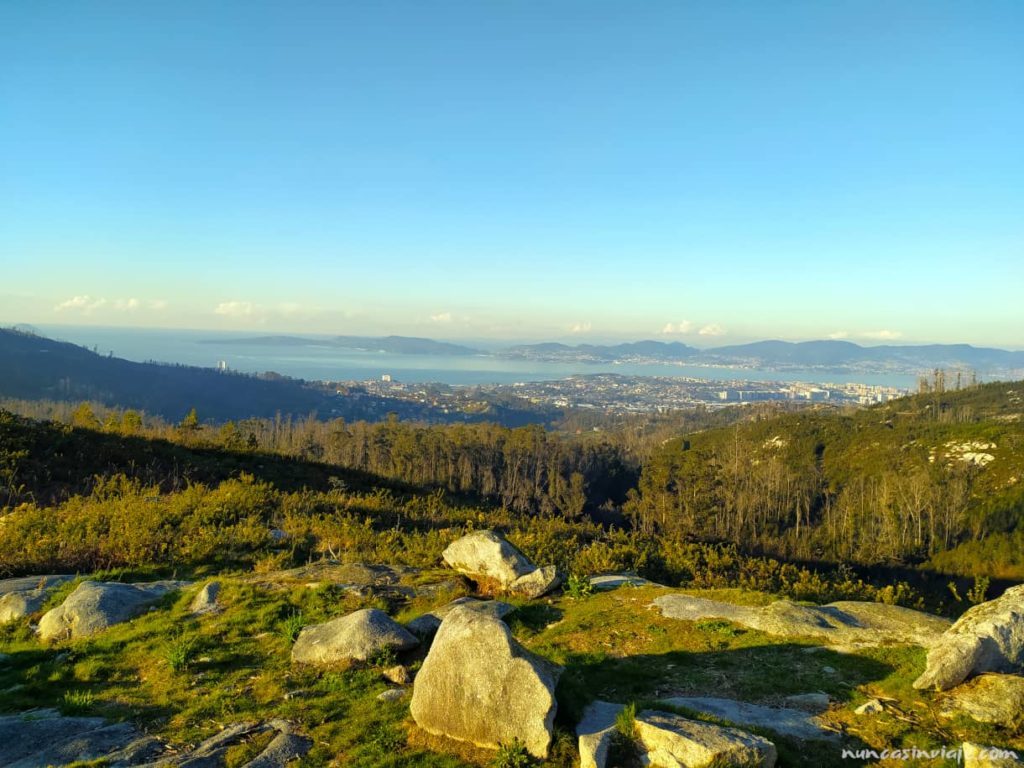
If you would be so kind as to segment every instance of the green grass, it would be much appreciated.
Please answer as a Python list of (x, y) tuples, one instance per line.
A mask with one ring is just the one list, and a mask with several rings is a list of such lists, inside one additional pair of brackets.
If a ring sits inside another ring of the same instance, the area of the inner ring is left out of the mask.
[[(301, 766), (357, 765), (369, 768), (464, 768), (488, 766), (496, 753), (425, 737), (411, 726), (407, 700), (381, 702), (375, 697), (389, 687), (373, 664), (324, 670), (291, 665), (292, 629), (372, 605), (412, 614), (433, 608), (429, 599), (415, 598), (415, 606), (397, 599), (363, 598), (335, 588), (298, 585), (273, 588), (237, 578), (222, 577), (221, 613), (195, 618), (189, 614), (189, 591), (169, 597), (159, 609), (90, 638), (49, 646), (39, 645), (23, 621), (0, 628), (0, 651), (11, 656), (0, 668), (0, 711), (13, 712), (47, 705), (65, 712), (131, 720), (174, 744), (193, 743), (213, 735), (222, 723), (280, 717), (294, 721), (315, 743)], [(651, 701), (678, 695), (711, 695), (772, 703), (789, 694), (823, 690), (839, 704), (825, 718), (850, 730), (855, 742), (877, 748), (950, 744), (967, 739), (1024, 749), (1022, 737), (963, 719), (937, 721), (933, 695), (914, 691), (911, 685), (924, 666), (924, 650), (898, 646), (839, 653), (802, 640), (779, 638), (718, 621), (689, 622), (667, 619), (647, 606), (666, 589), (643, 587), (595, 594), (584, 600), (561, 597), (521, 604), (510, 618), (515, 635), (531, 650), (564, 666), (557, 692), (559, 709), (549, 768), (572, 768), (575, 758), (574, 726), (585, 705), (596, 698), (648, 707)], [(832, 764), (830, 752), (802, 750), (800, 745), (772, 736), (780, 751), (780, 765), (798, 768)], [(852, 709), (873, 695), (891, 699), (885, 713), (867, 718), (855, 716)], [(241, 765), (260, 750), (258, 739), (233, 747), (231, 762)], [(636, 751), (625, 738), (615, 746), (623, 766), (635, 765)], [(376, 659), (377, 664), (404, 663), (415, 668), (422, 652)], [(763, 594), (729, 591), (729, 598), (758, 605), (771, 598)], [(438, 594), (434, 606), (451, 596)]]

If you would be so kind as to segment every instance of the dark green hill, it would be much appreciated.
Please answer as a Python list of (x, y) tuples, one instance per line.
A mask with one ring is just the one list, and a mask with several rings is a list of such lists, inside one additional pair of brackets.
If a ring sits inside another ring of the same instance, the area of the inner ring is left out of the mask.
[(352, 420), (382, 421), (392, 412), (405, 419), (433, 422), (468, 422), (491, 421), (512, 425), (547, 422), (557, 416), (553, 409), (525, 407), (522, 403), (494, 401), (472, 412), (444, 410), (425, 403), (366, 393), (358, 388), (340, 393), (330, 388), (271, 373), (250, 375), (191, 366), (135, 362), (98, 354), (83, 347), (16, 330), (0, 329), (0, 397), (29, 400), (90, 401), (112, 406), (137, 409), (177, 422), (195, 407), (201, 418), (220, 422), (256, 417), (273, 418), (276, 414), (303, 416), (315, 412), (320, 419), (341, 418)]
[(257, 377), (196, 367), (134, 362), (113, 357), (102, 356), (82, 347), (27, 333), (0, 329), (0, 395), (16, 398), (80, 401), (90, 400), (106, 404), (140, 409), (174, 420), (180, 419), (194, 406), (205, 416), (222, 420), (273, 415), (278, 412), (306, 415), (314, 410), (327, 416), (344, 408), (338, 399), (298, 381), (282, 377)]

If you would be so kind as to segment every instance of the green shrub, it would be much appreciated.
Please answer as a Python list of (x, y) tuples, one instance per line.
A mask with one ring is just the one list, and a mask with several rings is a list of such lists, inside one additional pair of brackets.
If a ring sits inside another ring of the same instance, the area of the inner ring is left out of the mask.
[(512, 742), (500, 745), (497, 754), (490, 764), (492, 768), (532, 768), (538, 764), (527, 750), (524, 744), (515, 738)]
[(572, 599), (583, 599), (592, 595), (594, 591), (593, 585), (588, 577), (575, 574), (571, 574), (567, 579), (563, 589), (565, 595)]

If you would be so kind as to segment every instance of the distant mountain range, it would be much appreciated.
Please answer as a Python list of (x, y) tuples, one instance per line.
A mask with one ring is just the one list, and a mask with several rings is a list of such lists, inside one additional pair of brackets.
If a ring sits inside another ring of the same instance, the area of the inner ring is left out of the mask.
[(211, 340), (205, 343), (270, 346), (313, 346), (407, 355), (468, 356), (491, 355), (504, 358), (529, 359), (548, 362), (633, 363), (651, 362), (746, 367), (766, 369), (817, 368), (836, 370), (923, 372), (937, 368), (974, 370), (985, 374), (1020, 373), (1024, 368), (1024, 352), (957, 344), (862, 346), (846, 340), (825, 340), (798, 342), (771, 340), (701, 349), (678, 342), (647, 340), (606, 345), (594, 344), (569, 345), (556, 342), (527, 344), (491, 351), (426, 338), (395, 336), (378, 337), (344, 336), (321, 338), (276, 335), (272, 336)]
[(551, 361), (637, 362), (643, 360), (662, 362), (685, 362), (695, 364), (785, 369), (790, 368), (867, 369), (917, 371), (925, 371), (935, 368), (955, 368), (974, 369), (980, 372), (1011, 371), (1024, 368), (1024, 352), (971, 346), (966, 344), (946, 345), (885, 345), (866, 347), (847, 341), (835, 340), (796, 342), (769, 340), (740, 345), (731, 345), (701, 350), (676, 342), (645, 341), (612, 345), (570, 345), (548, 343), (518, 346), (505, 351), (505, 355)]

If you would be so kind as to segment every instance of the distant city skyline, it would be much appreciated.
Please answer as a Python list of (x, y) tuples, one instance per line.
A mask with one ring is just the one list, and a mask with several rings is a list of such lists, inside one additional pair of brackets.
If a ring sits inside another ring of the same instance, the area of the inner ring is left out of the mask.
[(959, 343), (1021, 349), (1024, 336), (1024, 8), (1019, 2), (781, 2), (761, 5), (657, 0), (646, 4), (599, 1), (308, 3), (179, 1), (174, 3), (53, 5), (18, 1), (0, 6), (0, 324), (130, 326), (284, 333), (393, 334), (457, 340), (558, 340), (572, 343), (654, 339), (706, 347), (764, 339), (846, 339), (861, 344)]

